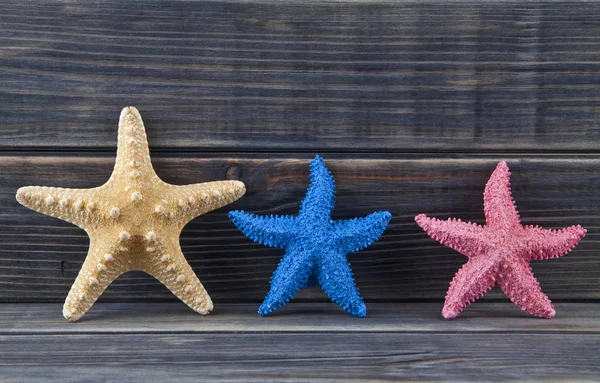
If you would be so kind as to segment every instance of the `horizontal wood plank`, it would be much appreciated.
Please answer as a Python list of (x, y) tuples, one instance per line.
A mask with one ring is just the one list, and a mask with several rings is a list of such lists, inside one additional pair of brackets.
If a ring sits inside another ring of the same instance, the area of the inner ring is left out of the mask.
[[(598, 255), (598, 220), (600, 209), (600, 159), (595, 156), (566, 157), (556, 156), (379, 156), (349, 157), (339, 154), (330, 154), (325, 159), (336, 180), (337, 198), (333, 219), (344, 219), (386, 209), (392, 212), (393, 219), (381, 240), (364, 251), (349, 256), (361, 294), (369, 302), (412, 300), (442, 300), (451, 278), (466, 259), (459, 254), (431, 240), (413, 221), (415, 214), (424, 213), (441, 218), (452, 216), (483, 223), (482, 193), (487, 179), (500, 159), (507, 160), (512, 172), (513, 194), (524, 223), (554, 228), (580, 224), (589, 230), (588, 235), (572, 253), (562, 259), (531, 263), (545, 292), (554, 300), (600, 299), (600, 259)], [(257, 302), (262, 300), (269, 288), (269, 279), (283, 254), (281, 250), (268, 248), (253, 243), (239, 232), (225, 215), (230, 209), (241, 209), (262, 214), (296, 214), (309, 182), (308, 167), (311, 157), (302, 154), (266, 155), (246, 155), (234, 158), (224, 155), (203, 156), (195, 154), (159, 155), (152, 157), (157, 173), (167, 182), (181, 184), (235, 178), (245, 181), (248, 192), (242, 199), (231, 205), (198, 218), (185, 227), (181, 237), (182, 250), (216, 302)], [(104, 183), (111, 173), (114, 160), (113, 155), (40, 153), (26, 156), (0, 155), (0, 266), (0, 300), (16, 302), (29, 301), (63, 301), (87, 254), (88, 236), (75, 226), (21, 207), (14, 198), (17, 187), (33, 184), (69, 187), (93, 187)], [(176, 300), (169, 291), (152, 278), (139, 272), (131, 272), (117, 279), (102, 296), (101, 301), (160, 300)], [(329, 300), (317, 286), (300, 292), (297, 300)], [(483, 299), (505, 299), (503, 295), (494, 290)]]
[(128, 381), (161, 382), (175, 380), (179, 382), (220, 381), (283, 382), (317, 381), (322, 382), (409, 381), (597, 381), (600, 377), (599, 359), (595, 352), (600, 341), (600, 334), (508, 334), (502, 333), (480, 334), (473, 333), (453, 334), (353, 333), (339, 334), (291, 333), (251, 334), (238, 333), (212, 334), (187, 334), (121, 334), (92, 336), (86, 334), (44, 335), (0, 335), (0, 375), (4, 382), (21, 382), (25, 380), (40, 382), (80, 382), (83, 376), (87, 382)]
[(458, 319), (447, 321), (441, 318), (436, 304), (373, 304), (368, 318), (353, 318), (327, 304), (290, 304), (271, 317), (259, 318), (251, 304), (224, 305), (212, 315), (202, 317), (177, 304), (97, 304), (81, 322), (69, 323), (60, 317), (60, 304), (0, 304), (0, 319), (4, 325), (0, 332), (0, 378), (3, 382), (52, 381), (77, 382), (83, 377), (89, 382), (119, 380), (154, 382), (173, 380), (186, 382), (199, 380), (267, 382), (295, 381), (456, 381), (596, 381), (600, 376), (600, 369), (595, 351), (600, 340), (598, 304), (557, 304), (559, 315), (551, 320), (530, 317), (506, 304), (484, 303), (469, 308)]
[(562, 1), (461, 1), (337, 2), (303, 1), (266, 2), (160, 1), (28, 1), (7, 0), (0, 5), (0, 149), (29, 148), (80, 148), (113, 149), (116, 144), (116, 125), (120, 109), (130, 104), (139, 107), (145, 119), (153, 149), (257, 151), (269, 150), (372, 151), (397, 152), (439, 150), (463, 152), (516, 150), (597, 151), (600, 140), (600, 87), (600, 5), (596, 2)]
[(551, 320), (533, 317), (510, 303), (495, 303), (483, 302), (469, 307), (456, 319), (448, 321), (441, 316), (442, 303), (368, 303), (368, 316), (364, 318), (354, 318), (332, 303), (301, 303), (293, 302), (266, 317), (260, 317), (257, 313), (258, 304), (216, 304), (215, 309), (210, 315), (201, 316), (180, 303), (151, 303), (97, 303), (82, 319), (75, 323), (67, 322), (62, 315), (62, 303), (36, 303), (0, 304), (0, 335), (83, 334), (149, 333), (222, 333), (226, 332), (247, 333), (284, 333), (297, 332), (326, 333), (369, 333), (393, 332), (398, 333), (489, 333), (493, 332), (528, 333), (600, 333), (600, 311), (597, 303), (556, 303), (557, 316)]

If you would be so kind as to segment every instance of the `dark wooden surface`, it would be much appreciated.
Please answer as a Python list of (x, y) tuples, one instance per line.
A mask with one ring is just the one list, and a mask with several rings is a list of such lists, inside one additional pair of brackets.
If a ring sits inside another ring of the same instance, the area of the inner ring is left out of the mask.
[[(508, 160), (513, 174), (513, 193), (525, 223), (555, 228), (578, 223), (589, 229), (589, 234), (572, 253), (560, 259), (531, 263), (547, 295), (553, 300), (600, 299), (597, 222), (600, 209), (600, 165), (597, 156), (574, 158), (570, 157), (460, 156), (420, 156), (376, 158), (330, 154), (325, 160), (335, 176), (338, 193), (334, 218), (344, 219), (386, 209), (392, 212), (393, 218), (383, 238), (368, 249), (349, 256), (361, 292), (367, 301), (442, 300), (451, 278), (467, 258), (430, 239), (414, 222), (413, 217), (422, 212), (441, 217), (455, 216), (483, 222), (482, 192), (487, 179), (500, 159)], [(166, 181), (181, 184), (236, 177), (247, 183), (248, 194), (236, 203), (195, 220), (184, 229), (181, 239), (183, 251), (215, 301), (261, 301), (268, 290), (270, 277), (284, 252), (252, 243), (232, 225), (225, 214), (232, 208), (267, 214), (295, 213), (308, 185), (308, 155), (249, 155), (206, 157), (197, 154), (175, 155), (154, 155), (155, 170)], [(47, 153), (36, 156), (0, 156), (0, 234), (3, 244), (0, 250), (0, 299), (7, 301), (63, 301), (87, 253), (88, 240), (85, 232), (68, 223), (22, 208), (13, 198), (18, 186), (32, 183), (68, 187), (90, 187), (105, 182), (113, 168), (113, 155), (60, 155)], [(119, 278), (102, 296), (103, 301), (146, 300), (177, 300), (159, 282), (142, 273), (129, 273)], [(319, 287), (300, 292), (298, 299), (328, 300)], [(500, 294), (488, 294), (486, 298), (506, 299)]]
[[(0, 6), (0, 382), (89, 381), (324, 381), (599, 381), (600, 373), (598, 220), (600, 211), (600, 3), (595, 1), (302, 1), (298, 0), (160, 1), (5, 1)], [(24, 209), (13, 198), (19, 186), (40, 185), (86, 188), (101, 185), (110, 175), (116, 149), (116, 126), (120, 110), (129, 104), (139, 108), (145, 121), (156, 171), (167, 183), (182, 184), (223, 179), (241, 179), (249, 191), (239, 202), (192, 221), (181, 234), (182, 249), (215, 301), (215, 313), (205, 318), (195, 314), (153, 279), (141, 273), (129, 273), (118, 279), (80, 323), (68, 323), (61, 318), (61, 304), (85, 257), (89, 240), (83, 231), (67, 223)], [(414, 223), (413, 216), (422, 212), (442, 218), (454, 216), (483, 223), (482, 192), (487, 179), (499, 160), (507, 160), (512, 172), (513, 193), (524, 223), (556, 228), (581, 223), (589, 233), (572, 254), (557, 260), (531, 263), (543, 289), (556, 303), (557, 317), (549, 321), (529, 317), (494, 290), (452, 322), (439, 315), (446, 288), (465, 258), (428, 238)], [(319, 152), (335, 176), (338, 194), (334, 218), (342, 219), (389, 209), (394, 217), (380, 242), (349, 258), (370, 313), (365, 320), (347, 316), (316, 287), (300, 292), (293, 304), (264, 319), (255, 314), (282, 252), (251, 243), (225, 217), (230, 208), (266, 214), (295, 214), (308, 184), (308, 162)]]
[(597, 151), (599, 146), (600, 8), (596, 2), (490, 1), (375, 1), (357, 2), (285, 1), (159, 1), (33, 1), (5, 0), (0, 7), (0, 148), (50, 147), (112, 149), (117, 143), (113, 128), (122, 107), (133, 104), (141, 109), (156, 149), (249, 150), (424, 151), (521, 150), (584, 150)]
[[(581, 223), (590, 233), (573, 253), (563, 259), (534, 263), (534, 271), (552, 300), (599, 299), (596, 221), (600, 213), (598, 159), (600, 103), (598, 52), (600, 45), (600, 4), (595, 2), (430, 1), (418, 2), (180, 1), (176, 2), (142, 1), (128, 3), (112, 0), (101, 2), (3, 2), (0, 6), (0, 233), (0, 301), (62, 301), (85, 256), (88, 242), (84, 232), (66, 223), (24, 209), (13, 198), (18, 187), (30, 184), (88, 188), (106, 182), (113, 165), (118, 114), (124, 105), (136, 105), (144, 116), (157, 172), (168, 182), (179, 184), (230, 178), (242, 179), (249, 191), (239, 202), (193, 221), (182, 233), (183, 250), (215, 300), (256, 302), (262, 299), (282, 252), (250, 243), (226, 218), (226, 211), (238, 208), (260, 213), (295, 213), (308, 183), (307, 163), (318, 151), (334, 173), (339, 188), (335, 218), (347, 218), (385, 209), (393, 212), (393, 220), (379, 243), (350, 258), (362, 293), (368, 301), (441, 300), (452, 276), (466, 259), (429, 239), (411, 219), (418, 213), (482, 221), (482, 190), (497, 161), (507, 160), (513, 172), (513, 191), (524, 222), (555, 228)], [(103, 301), (174, 300), (167, 290), (143, 274), (129, 272), (107, 290)], [(319, 288), (300, 292), (299, 299), (324, 300)], [(505, 299), (494, 292), (485, 299)]]
[(317, 381), (477, 381), (597, 381), (600, 377), (599, 357), (596, 351), (600, 343), (598, 304), (558, 304), (556, 318), (552, 320), (533, 318), (506, 304), (480, 304), (469, 308), (457, 320), (447, 321), (440, 316), (440, 304), (370, 304), (369, 317), (360, 319), (348, 316), (332, 304), (291, 304), (272, 317), (260, 318), (255, 314), (256, 305), (224, 305), (213, 314), (203, 317), (190, 311), (182, 304), (97, 304), (81, 322), (68, 323), (60, 318), (60, 304), (5, 304), (0, 307), (0, 318), (15, 324), (0, 330), (0, 360), (3, 382), (38, 381), (86, 382), (107, 381), (219, 381), (294, 382)]

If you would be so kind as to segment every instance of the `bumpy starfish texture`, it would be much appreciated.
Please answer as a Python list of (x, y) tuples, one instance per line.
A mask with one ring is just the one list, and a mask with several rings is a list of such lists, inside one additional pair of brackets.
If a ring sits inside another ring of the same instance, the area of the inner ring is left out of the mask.
[(228, 216), (238, 228), (253, 241), (272, 247), (285, 248), (286, 252), (272, 278), (270, 291), (259, 309), (259, 314), (264, 316), (284, 305), (302, 288), (319, 283), (331, 299), (349, 313), (359, 317), (366, 316), (366, 307), (354, 282), (350, 265), (346, 258), (347, 254), (361, 250), (378, 240), (386, 228), (391, 218), (390, 212), (376, 212), (366, 217), (342, 221), (331, 221), (331, 213), (334, 206), (335, 194), (334, 179), (318, 155), (310, 164), (311, 184), (303, 201), (298, 216), (260, 216), (239, 211), (231, 211)]
[(113, 172), (108, 182), (98, 188), (84, 189), (71, 189), (35, 186), (23, 187), (18, 190), (16, 198), (21, 204), (41, 213), (62, 219), (80, 227), (88, 233), (90, 240), (89, 252), (64, 304), (63, 315), (68, 321), (75, 321), (85, 314), (113, 280), (126, 271), (141, 270), (155, 277), (191, 308), (202, 314), (207, 314), (214, 308), (210, 297), (183, 255), (179, 242), (179, 236), (183, 227), (195, 217), (228, 204), (240, 198), (245, 192), (244, 183), (237, 181), (220, 181), (178, 186), (165, 183), (156, 174), (151, 163), (145, 129), (139, 112), (133, 107), (126, 107), (120, 115), (117, 156)]
[(496, 285), (508, 296), (511, 301), (532, 315), (544, 318), (551, 318), (555, 316), (555, 310), (549, 298), (542, 292), (529, 264), (531, 260), (542, 260), (559, 257), (571, 251), (585, 235), (586, 230), (579, 225), (557, 230), (547, 230), (537, 226), (521, 225), (519, 215), (512, 197), (509, 180), (510, 172), (505, 162), (500, 162), (487, 183), (484, 193), (484, 211), (487, 225), (483, 226), (453, 218), (444, 221), (428, 217), (423, 214), (417, 216), (414, 220), (434, 239), (470, 258), (456, 274), (447, 293), (442, 313), (446, 319), (453, 319), (469, 304), (473, 302)]

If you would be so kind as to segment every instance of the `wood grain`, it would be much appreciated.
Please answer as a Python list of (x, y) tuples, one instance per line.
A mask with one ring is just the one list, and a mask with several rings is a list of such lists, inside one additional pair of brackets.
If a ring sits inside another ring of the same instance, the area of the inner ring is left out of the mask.
[(116, 144), (116, 125), (120, 108), (133, 104), (141, 110), (147, 125), (153, 149), (253, 151), (270, 150), (372, 152), (452, 151), (597, 151), (600, 140), (600, 60), (600, 6), (597, 2), (571, 1), (435, 1), (415, 2), (227, 1), (189, 1), (165, 2), (157, 0), (88, 2), (83, 0), (25, 2), (10, 0), (0, 3), (0, 149), (79, 148), (112, 149)]
[(80, 382), (83, 376), (87, 382), (126, 381), (162, 382), (173, 380), (188, 382), (203, 380), (223, 382), (240, 381), (260, 382), (305, 381), (333, 382), (348, 381), (566, 381), (597, 381), (600, 377), (599, 357), (593, 352), (600, 341), (600, 334), (523, 334), (489, 333), (485, 334), (351, 333), (320, 334), (316, 333), (282, 333), (260, 334), (236, 333), (204, 334), (130, 334), (93, 335), (83, 334), (0, 336), (0, 372), (4, 382), (21, 382), (25, 380), (40, 382)]
[(145, 304), (97, 304), (82, 322), (68, 323), (60, 317), (60, 304), (0, 304), (0, 320), (9, 327), (0, 329), (0, 377), (3, 382), (48, 381), (79, 382), (84, 376), (86, 382), (121, 381), (142, 381), (147, 382), (208, 380), (221, 382), (242, 381), (256, 382), (341, 381), (595, 381), (600, 378), (599, 359), (595, 351), (600, 340), (597, 304), (558, 304), (558, 317), (551, 320), (532, 318), (505, 304), (483, 303), (466, 310), (462, 316), (452, 321), (443, 320), (433, 304), (373, 304), (368, 318), (353, 318), (327, 304), (290, 304), (272, 317), (259, 318), (249, 305), (229, 305), (205, 318), (183, 310), (183, 305), (165, 303)]
[(9, 327), (0, 328), (0, 377), (3, 382), (48, 381), (78, 382), (84, 377), (87, 382), (126, 381), (162, 382), (168, 380), (182, 382), (205, 380), (222, 382), (239, 381), (259, 382), (422, 381), (596, 381), (600, 376), (598, 357), (594, 352), (599, 342), (597, 304), (558, 304), (559, 315), (552, 321), (528, 317), (504, 304), (480, 304), (466, 310), (464, 315), (452, 321), (442, 320), (433, 304), (374, 304), (368, 318), (351, 318), (340, 310), (332, 310), (330, 305), (292, 303), (272, 317), (260, 318), (246, 305), (224, 305), (223, 310), (205, 318), (183, 310), (183, 305), (162, 304), (97, 304), (82, 322), (68, 323), (60, 318), (60, 304), (0, 304), (0, 320)]
[(527, 333), (583, 333), (596, 334), (600, 332), (600, 311), (597, 303), (556, 303), (557, 316), (551, 320), (535, 318), (510, 303), (495, 303), (483, 302), (470, 306), (456, 319), (448, 321), (441, 316), (442, 303), (372, 303), (368, 305), (368, 315), (365, 319), (352, 317), (334, 304), (317, 302), (303, 303), (292, 302), (267, 317), (260, 317), (257, 313), (258, 304), (215, 304), (215, 310), (210, 315), (202, 317), (181, 303), (98, 303), (77, 323), (67, 322), (62, 315), (62, 303), (5, 303), (0, 305), (0, 335), (87, 334), (91, 337), (97, 334), (140, 333), (154, 334), (159, 333), (286, 333), (295, 332), (328, 334), (333, 333), (359, 333), (366, 337), (371, 333), (489, 333), (494, 332)]
[[(244, 0), (34, 1), (5, 0), (0, 3), (0, 298), (0, 382), (190, 381), (319, 382), (359, 381), (599, 381), (600, 311), (596, 302), (600, 297), (598, 234), (600, 175), (600, 3), (591, 1), (354, 1)], [(215, 301), (215, 313), (202, 318), (177, 301), (157, 280), (136, 271), (118, 279), (80, 323), (65, 323), (60, 308), (87, 252), (88, 238), (81, 229), (23, 208), (13, 199), (17, 189), (28, 184), (84, 188), (104, 184), (113, 168), (118, 112), (126, 105), (138, 106), (144, 117), (157, 173), (167, 182), (181, 184), (236, 178), (246, 182), (248, 194), (236, 203), (192, 221), (181, 234), (182, 249)], [(513, 193), (524, 223), (556, 228), (580, 223), (590, 232), (568, 257), (531, 264), (545, 292), (556, 302), (557, 317), (550, 321), (529, 317), (495, 290), (451, 322), (439, 316), (446, 288), (465, 257), (432, 241), (412, 220), (418, 213), (483, 222), (482, 193), (487, 179), (499, 160), (507, 160), (512, 172)], [(237, 208), (262, 214), (295, 214), (308, 184), (308, 163), (317, 151), (324, 156), (339, 188), (334, 219), (362, 216), (377, 210), (391, 210), (394, 219), (380, 242), (349, 258), (370, 315), (362, 320), (346, 314), (315, 287), (300, 292), (294, 302), (263, 319), (255, 314), (283, 252), (251, 243), (228, 220), (225, 212)]]
[[(507, 160), (512, 172), (513, 194), (524, 223), (554, 228), (580, 224), (589, 230), (588, 235), (572, 253), (562, 259), (531, 263), (545, 292), (554, 300), (600, 299), (597, 222), (600, 203), (597, 191), (600, 187), (600, 166), (597, 156), (564, 157), (558, 156), (453, 156), (431, 155), (350, 157), (340, 154), (329, 154), (325, 159), (336, 180), (337, 198), (334, 219), (363, 216), (377, 210), (389, 210), (394, 216), (382, 239), (366, 250), (349, 256), (362, 295), (369, 302), (412, 300), (442, 300), (452, 276), (465, 261), (463, 256), (431, 240), (413, 221), (415, 214), (424, 213), (441, 218), (454, 216), (483, 223), (482, 194), (485, 183), (499, 160)], [(288, 153), (281, 155), (246, 155), (233, 159), (229, 155), (161, 154), (152, 157), (157, 172), (167, 183), (182, 184), (238, 177), (246, 184), (248, 192), (240, 201), (192, 221), (182, 232), (181, 242), (184, 253), (216, 302), (260, 302), (268, 291), (270, 277), (282, 255), (282, 251), (251, 243), (227, 219), (226, 212), (232, 209), (241, 209), (262, 214), (296, 214), (309, 182), (308, 165), (312, 156)], [(30, 211), (18, 205), (13, 197), (18, 187), (31, 184), (71, 187), (92, 187), (104, 183), (109, 177), (114, 161), (113, 154), (41, 154), (24, 156), (0, 155), (0, 241), (0, 300), (16, 302), (29, 301), (62, 301), (78, 272), (87, 251), (88, 239), (83, 231), (65, 222)], [(102, 301), (155, 300), (176, 300), (167, 290), (151, 277), (133, 272), (120, 277), (102, 296)], [(297, 300), (328, 300), (318, 287), (301, 291)], [(485, 299), (505, 299), (503, 295), (493, 290)]]

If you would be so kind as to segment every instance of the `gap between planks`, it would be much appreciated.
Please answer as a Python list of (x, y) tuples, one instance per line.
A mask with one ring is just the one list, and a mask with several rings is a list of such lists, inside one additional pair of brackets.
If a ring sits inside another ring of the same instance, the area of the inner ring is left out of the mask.
[[(516, 157), (579, 158), (600, 158), (600, 149), (572, 149), (538, 148), (525, 149), (504, 147), (500, 148), (486, 148), (474, 150), (469, 148), (447, 148), (436, 150), (401, 148), (397, 150), (385, 148), (375, 150), (352, 147), (348, 149), (324, 148), (294, 148), (290, 149), (278, 148), (267, 150), (261, 149), (229, 147), (225, 146), (215, 148), (199, 146), (182, 148), (172, 147), (155, 147), (150, 145), (150, 156), (205, 158), (209, 156), (217, 158), (238, 156), (246, 158), (261, 157), (279, 157), (288, 156), (292, 158), (311, 158), (318, 154), (324, 157), (332, 157), (352, 159), (374, 159), (429, 158), (435, 159), (472, 158)], [(32, 146), (27, 148), (15, 147), (0, 147), (0, 156), (28, 157), (51, 156), (114, 156), (117, 152), (117, 144), (105, 147), (77, 147), (73, 146), (61, 147), (52, 147)]]

